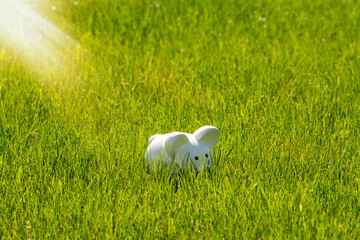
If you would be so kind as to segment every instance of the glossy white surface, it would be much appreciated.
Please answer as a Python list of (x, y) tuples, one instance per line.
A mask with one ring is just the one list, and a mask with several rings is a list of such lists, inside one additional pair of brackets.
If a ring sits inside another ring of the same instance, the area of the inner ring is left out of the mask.
[(186, 168), (192, 166), (192, 169), (196, 171), (200, 171), (205, 167), (210, 168), (213, 161), (213, 156), (212, 151), (218, 141), (220, 136), (220, 132), (216, 127), (210, 126), (204, 126), (200, 128), (193, 134), (178, 132), (169, 133), (161, 135), (159, 134), (153, 135), (148, 141), (148, 147), (145, 153), (145, 159), (152, 169), (155, 170), (159, 167), (159, 164), (165, 164), (171, 168), (176, 172), (180, 166), (180, 168)]

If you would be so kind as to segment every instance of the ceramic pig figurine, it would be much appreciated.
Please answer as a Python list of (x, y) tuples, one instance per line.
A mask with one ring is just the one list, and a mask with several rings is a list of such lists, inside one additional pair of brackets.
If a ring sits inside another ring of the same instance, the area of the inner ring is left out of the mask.
[(201, 171), (205, 167), (209, 169), (213, 161), (213, 156), (212, 151), (218, 141), (220, 136), (220, 132), (216, 127), (210, 126), (203, 126), (192, 134), (177, 132), (169, 133), (162, 135), (157, 134), (152, 136), (148, 141), (148, 147), (145, 153), (145, 159), (152, 169), (155, 170), (159, 167), (159, 164), (163, 164), (169, 166), (175, 173), (180, 168), (190, 167), (197, 172)]

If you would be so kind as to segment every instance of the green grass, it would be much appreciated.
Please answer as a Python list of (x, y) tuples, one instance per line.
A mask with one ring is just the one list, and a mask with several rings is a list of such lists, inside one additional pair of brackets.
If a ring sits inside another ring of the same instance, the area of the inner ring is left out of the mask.
[[(253, 1), (217, 0), (195, 1), (173, 0), (141, 1), (79, 0), (77, 6), (71, 1), (51, 0), (41, 10), (44, 15), (51, 12), (60, 20), (57, 24), (80, 42), (92, 54), (92, 61), (82, 65), (76, 77), (65, 72), (54, 77), (37, 74), (19, 60), (15, 52), (2, 46), (0, 55), (0, 238), (7, 239), (77, 239), (111, 238), (154, 239), (174, 238), (235, 239), (271, 238), (282, 239), (354, 239), (360, 236), (360, 145), (358, 140), (360, 132), (360, 31), (360, 3), (351, 0)], [(191, 132), (208, 123), (220, 129), (221, 137), (214, 151), (219, 162), (210, 174), (173, 179), (169, 174), (154, 175), (146, 171), (143, 161), (148, 138), (154, 134), (174, 131)]]

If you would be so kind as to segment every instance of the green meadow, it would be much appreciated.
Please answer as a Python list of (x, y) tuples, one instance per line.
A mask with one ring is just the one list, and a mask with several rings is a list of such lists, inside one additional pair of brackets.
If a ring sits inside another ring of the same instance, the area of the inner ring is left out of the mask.
[[(43, 56), (30, 60), (9, 43), (0, 43), (0, 239), (323, 239), (356, 239), (360, 237), (360, 67), (360, 2), (351, 0), (249, 1), (223, 0), (150, 0), (50, 0), (31, 7), (78, 43), (78, 52), (74, 52), (70, 62), (55, 71)], [(153, 135), (177, 131), (192, 133), (203, 125), (215, 125), (222, 133), (214, 151), (216, 163), (210, 172), (196, 175), (189, 173), (174, 177), (167, 171), (155, 175), (145, 167), (144, 158), (148, 138)]]

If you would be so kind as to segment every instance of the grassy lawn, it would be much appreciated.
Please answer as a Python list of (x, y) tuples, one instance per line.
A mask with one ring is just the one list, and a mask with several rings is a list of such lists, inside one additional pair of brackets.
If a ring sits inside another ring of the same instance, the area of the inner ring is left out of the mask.
[[(360, 87), (360, 5), (359, 1), (315, 0), (288, 1), (184, 0), (88, 0), (51, 0), (31, 6), (80, 44), (74, 57), (55, 71), (42, 55), (30, 60), (8, 42), (0, 45), (0, 239), (103, 239), (107, 238), (124, 239), (250, 239), (354, 239), (360, 237)], [(176, 131), (192, 133), (203, 125), (214, 125), (222, 132), (215, 152), (217, 163), (209, 174), (194, 176), (190, 174), (177, 178), (165, 173), (154, 175), (145, 169), (144, 158), (148, 138), (154, 134)]]

